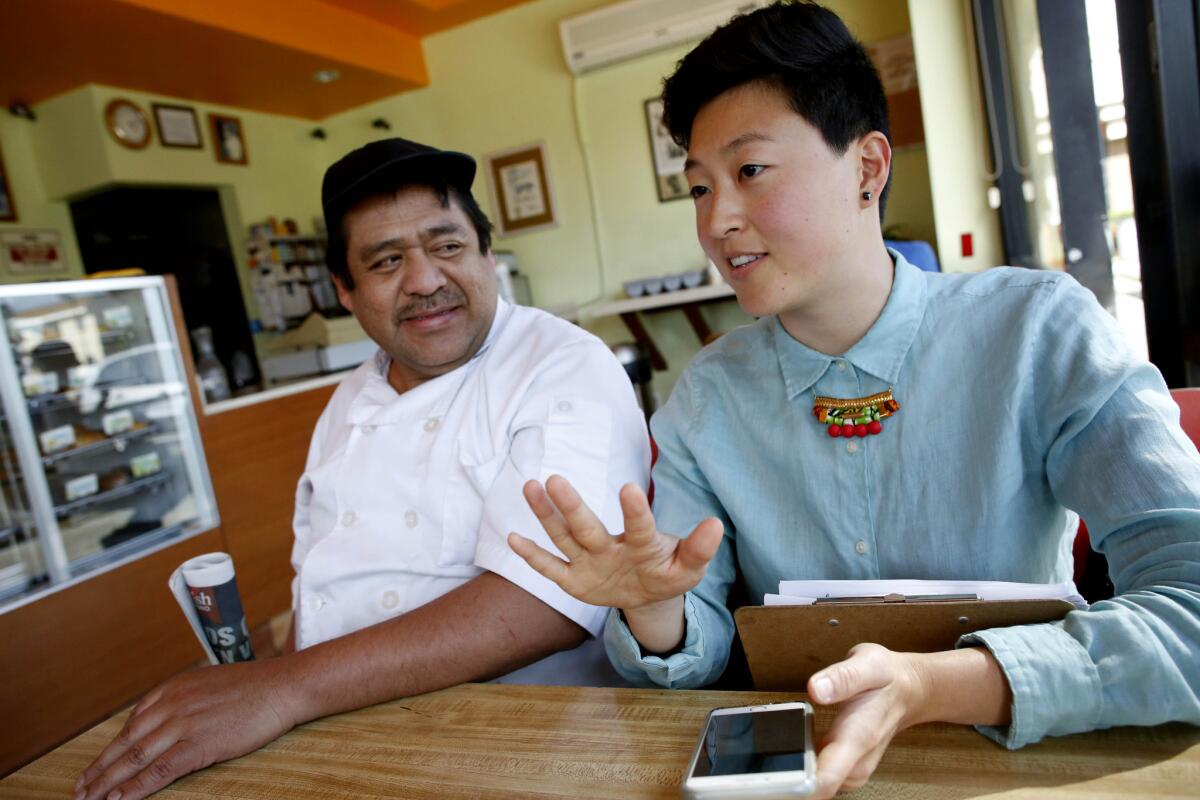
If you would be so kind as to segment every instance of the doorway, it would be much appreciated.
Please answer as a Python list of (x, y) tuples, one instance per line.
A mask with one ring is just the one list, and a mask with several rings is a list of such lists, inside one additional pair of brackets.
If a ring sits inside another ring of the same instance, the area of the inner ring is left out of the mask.
[(261, 383), (261, 374), (219, 196), (216, 189), (121, 187), (97, 193), (69, 204), (86, 274), (137, 267), (152, 275), (173, 275), (177, 281), (182, 310), (188, 332), (204, 327), (211, 328), (215, 354), (224, 367), (232, 390)]
[[(1132, 350), (1144, 358), (1149, 355), (1130, 167), (1125, 104), (1115, 0), (973, 0), (982, 79), (990, 83), (987, 112), (992, 135), (995, 169), (1001, 189), (1007, 177), (1009, 190), (1000, 206), (1006, 241), (1027, 260), (1015, 263), (1067, 271), (1090, 289), (1117, 320)], [(997, 101), (1011, 96), (1007, 109)]]

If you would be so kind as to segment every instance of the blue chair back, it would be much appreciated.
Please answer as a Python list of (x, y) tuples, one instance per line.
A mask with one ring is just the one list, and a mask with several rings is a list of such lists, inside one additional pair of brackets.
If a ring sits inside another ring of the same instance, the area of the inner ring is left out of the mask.
[(910, 263), (924, 271), (937, 272), (941, 271), (936, 255), (930, 243), (923, 241), (909, 241), (885, 240), (885, 245), (899, 252)]

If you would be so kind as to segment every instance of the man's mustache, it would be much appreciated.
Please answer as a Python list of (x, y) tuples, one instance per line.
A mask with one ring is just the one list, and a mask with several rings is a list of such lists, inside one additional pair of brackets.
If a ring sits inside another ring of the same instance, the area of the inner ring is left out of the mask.
[(464, 293), (456, 287), (446, 286), (439, 289), (432, 295), (414, 298), (404, 306), (396, 311), (393, 319), (397, 324), (414, 317), (425, 315), (465, 304), (466, 298)]

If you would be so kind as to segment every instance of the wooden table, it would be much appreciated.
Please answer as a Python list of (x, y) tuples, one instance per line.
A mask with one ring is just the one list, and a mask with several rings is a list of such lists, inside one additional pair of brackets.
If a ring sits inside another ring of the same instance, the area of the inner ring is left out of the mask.
[[(495, 797), (677, 798), (682, 775), (706, 712), (713, 707), (796, 699), (799, 695), (738, 692), (672, 691), (470, 684), (311, 722), (253, 754), (182, 779), (158, 795), (164, 798), (462, 798)], [(1049, 740), (1013, 753), (1003, 750), (969, 728), (927, 724), (897, 737), (871, 782), (852, 797), (934, 799), (1002, 796), (1006, 798), (1196, 798), (1200, 793), (1200, 729), (1179, 725), (1145, 729), (1127, 728)], [(75, 777), (120, 729), (123, 714), (100, 725), (0, 782), (0, 798), (70, 798)], [(818, 736), (829, 723), (829, 713), (818, 712)]]

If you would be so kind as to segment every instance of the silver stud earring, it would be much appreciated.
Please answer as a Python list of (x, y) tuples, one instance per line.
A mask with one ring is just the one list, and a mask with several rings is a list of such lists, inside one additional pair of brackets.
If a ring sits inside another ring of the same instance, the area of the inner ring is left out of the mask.
[(865, 201), (870, 202), (872, 198), (872, 191), (864, 191), (862, 194), (862, 199)]

